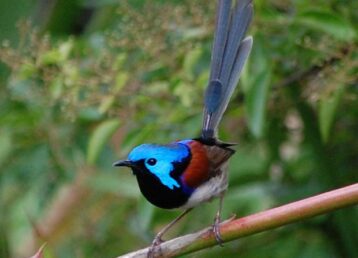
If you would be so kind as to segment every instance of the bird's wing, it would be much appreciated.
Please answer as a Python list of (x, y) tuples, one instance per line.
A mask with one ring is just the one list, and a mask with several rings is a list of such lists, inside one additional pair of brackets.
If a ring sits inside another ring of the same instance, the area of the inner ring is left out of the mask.
[(252, 37), (244, 37), (252, 18), (253, 12), (252, 0), (238, 0), (233, 8), (231, 0), (219, 0), (218, 5), (218, 12), (216, 24), (216, 31), (212, 50), (210, 80), (205, 95), (205, 99), (203, 123), (202, 136), (205, 139), (216, 137), (218, 125), (226, 109), (231, 96), (238, 82), (243, 66), (249, 55), (253, 41)]

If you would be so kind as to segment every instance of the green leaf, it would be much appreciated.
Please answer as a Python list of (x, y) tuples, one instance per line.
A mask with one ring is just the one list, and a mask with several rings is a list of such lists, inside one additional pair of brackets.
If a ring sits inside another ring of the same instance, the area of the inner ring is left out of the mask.
[(341, 84), (341, 86), (337, 87), (333, 93), (329, 96), (325, 98), (322, 98), (319, 103), (319, 126), (322, 139), (325, 142), (327, 142), (329, 137), (332, 126), (337, 110), (339, 104), (344, 92), (344, 88)]
[(304, 12), (298, 15), (297, 22), (313, 29), (319, 30), (331, 35), (337, 39), (345, 41), (350, 41), (356, 37), (356, 33), (352, 25), (341, 16), (327, 11), (312, 10), (310, 11)]
[(51, 92), (51, 96), (53, 99), (57, 99), (60, 98), (63, 92), (64, 88), (64, 84), (63, 80), (60, 76), (56, 78), (51, 82), (49, 89), (50, 94)]
[(122, 89), (125, 85), (127, 82), (129, 78), (129, 75), (127, 73), (123, 72), (120, 73), (119, 72), (115, 78), (115, 81), (114, 90), (116, 93), (122, 90)]
[(118, 70), (122, 70), (125, 66), (127, 61), (127, 54), (125, 53), (119, 53), (116, 58), (114, 64), (114, 69)]
[(245, 103), (248, 115), (248, 125), (250, 130), (255, 137), (260, 138), (263, 136), (264, 130), (264, 126), (266, 109), (266, 105), (269, 94), (271, 75), (271, 71), (267, 69), (259, 74), (253, 82), (247, 93), (247, 99)]
[(207, 35), (207, 30), (204, 28), (198, 27), (194, 27), (196, 28), (191, 28), (183, 30), (182, 32), (182, 36), (183, 40), (187, 40), (200, 39), (201, 37), (205, 37), (206, 33)]
[(111, 108), (115, 101), (115, 96), (107, 96), (109, 97), (105, 97), (102, 101), (100, 107), (99, 106), (98, 111), (101, 113), (99, 114), (103, 114), (105, 113)]
[(61, 44), (56, 48), (50, 50), (42, 54), (39, 59), (39, 64), (42, 65), (53, 65), (60, 64), (67, 60), (73, 48), (73, 44), (75, 43), (71, 39)]
[(202, 49), (198, 47), (197, 47), (188, 52), (185, 57), (183, 65), (184, 74), (190, 78), (188, 79), (193, 79), (194, 77), (195, 67), (199, 60), (202, 54)]
[(33, 63), (27, 62), (22, 65), (21, 66), (19, 70), (19, 77), (24, 80), (30, 79), (30, 78), (36, 74), (37, 70), (36, 66)]
[(101, 111), (94, 107), (87, 107), (79, 111), (78, 119), (84, 121), (97, 121), (101, 120), (102, 114), (103, 114)]
[(183, 81), (176, 86), (176, 87), (174, 91), (174, 95), (178, 96), (182, 105), (188, 108), (191, 107), (194, 100), (193, 99), (193, 93), (194, 89), (193, 89), (192, 85), (189, 84)]
[(13, 148), (12, 139), (12, 135), (10, 131), (11, 130), (7, 130), (3, 129), (4, 130), (0, 130), (0, 147), (1, 145), (0, 152), (0, 165), (2, 165), (8, 158)]
[(245, 106), (248, 118), (248, 126), (252, 134), (257, 138), (261, 138), (264, 133), (266, 106), (267, 100), (269, 96), (270, 83), (272, 71), (272, 68), (268, 61), (270, 58), (266, 50), (266, 39), (259, 34), (255, 37), (253, 49), (248, 66), (248, 73), (250, 74), (250, 78), (245, 80), (243, 89), (245, 94)]
[(112, 120), (105, 121), (100, 124), (95, 130), (92, 134), (90, 138), (88, 147), (87, 152), (87, 162), (90, 164), (94, 164), (98, 158), (98, 157), (104, 146), (109, 139), (118, 128), (119, 127), (119, 123), (118, 119), (110, 119)]
[(109, 193), (119, 195), (123, 197), (130, 198), (137, 198), (141, 195), (136, 181), (132, 175), (122, 174), (127, 172), (130, 173), (128, 168), (128, 171), (123, 171), (116, 170), (120, 172), (113, 174), (109, 174), (103, 173), (97, 174), (88, 178), (87, 183), (93, 190), (104, 193)]

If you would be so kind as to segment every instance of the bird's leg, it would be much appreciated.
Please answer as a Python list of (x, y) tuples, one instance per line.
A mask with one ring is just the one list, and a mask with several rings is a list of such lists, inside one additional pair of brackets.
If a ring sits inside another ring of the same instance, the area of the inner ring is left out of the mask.
[(176, 218), (162, 229), (155, 237), (150, 248), (149, 249), (147, 257), (150, 258), (154, 257), (154, 252), (156, 247), (162, 243), (163, 241), (161, 238), (167, 231), (181, 219), (194, 208), (188, 208)]
[(217, 242), (220, 246), (223, 246), (223, 241), (220, 232), (221, 213), (222, 208), (222, 204), (224, 196), (224, 194), (223, 192), (220, 196), (219, 201), (219, 208), (217, 212), (214, 220), (213, 229), (212, 229), (215, 236), (215, 238)]

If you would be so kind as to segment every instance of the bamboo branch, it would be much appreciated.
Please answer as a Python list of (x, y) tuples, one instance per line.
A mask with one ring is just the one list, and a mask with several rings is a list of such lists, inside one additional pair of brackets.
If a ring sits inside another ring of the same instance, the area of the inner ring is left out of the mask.
[[(358, 183), (352, 185), (321, 194), (272, 209), (237, 219), (223, 222), (220, 227), (220, 231), (224, 242), (228, 242), (239, 238), (282, 226), (308, 218), (330, 212), (345, 207), (358, 204)], [(155, 253), (155, 257), (174, 257), (210, 247), (217, 244), (211, 228), (206, 228), (196, 233), (190, 234), (173, 239), (162, 244), (157, 249)], [(117, 257), (118, 258), (134, 258), (147, 257), (148, 248), (140, 250)]]

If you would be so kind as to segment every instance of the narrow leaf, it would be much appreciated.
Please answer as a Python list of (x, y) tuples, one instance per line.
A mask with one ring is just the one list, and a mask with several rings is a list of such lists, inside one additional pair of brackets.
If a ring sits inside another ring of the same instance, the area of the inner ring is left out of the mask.
[(249, 131), (257, 138), (261, 138), (264, 134), (266, 106), (267, 100), (269, 96), (270, 83), (272, 70), (271, 63), (269, 63), (270, 57), (267, 51), (266, 44), (266, 39), (262, 35), (258, 34), (255, 38), (253, 49), (248, 64), (248, 73), (251, 76), (246, 81), (243, 89), (245, 94), (245, 106), (247, 115)]
[(11, 130), (2, 129), (4, 130), (0, 130), (0, 147), (1, 145), (0, 152), (0, 165), (2, 165), (9, 157), (13, 149), (13, 146), (12, 141), (13, 141), (11, 132), (9, 131)]
[(269, 94), (271, 73), (270, 70), (265, 70), (258, 75), (251, 86), (247, 93), (247, 98), (245, 103), (248, 115), (248, 125), (250, 130), (255, 137), (259, 138), (263, 136), (264, 130), (264, 126), (266, 109), (266, 105)]
[(331, 35), (337, 39), (345, 41), (350, 41), (356, 37), (356, 33), (352, 25), (341, 16), (337, 14), (332, 13), (325, 11), (311, 10), (313, 11), (308, 11), (300, 14), (297, 18), (297, 22), (313, 29), (319, 30)]
[(183, 69), (185, 74), (186, 75), (190, 78), (188, 79), (193, 79), (194, 77), (195, 71), (195, 67), (197, 64), (202, 54), (202, 52), (201, 48), (194, 48), (186, 54), (183, 65)]
[(119, 127), (119, 122), (116, 118), (111, 120), (105, 121), (100, 124), (95, 130), (92, 134), (90, 138), (88, 147), (87, 152), (87, 160), (89, 164), (94, 164), (107, 141)]
[(328, 141), (331, 130), (337, 110), (339, 104), (341, 99), (344, 92), (344, 86), (340, 86), (335, 89), (335, 91), (331, 94), (333, 95), (321, 99), (319, 105), (319, 124), (321, 136), (323, 141), (326, 142)]

